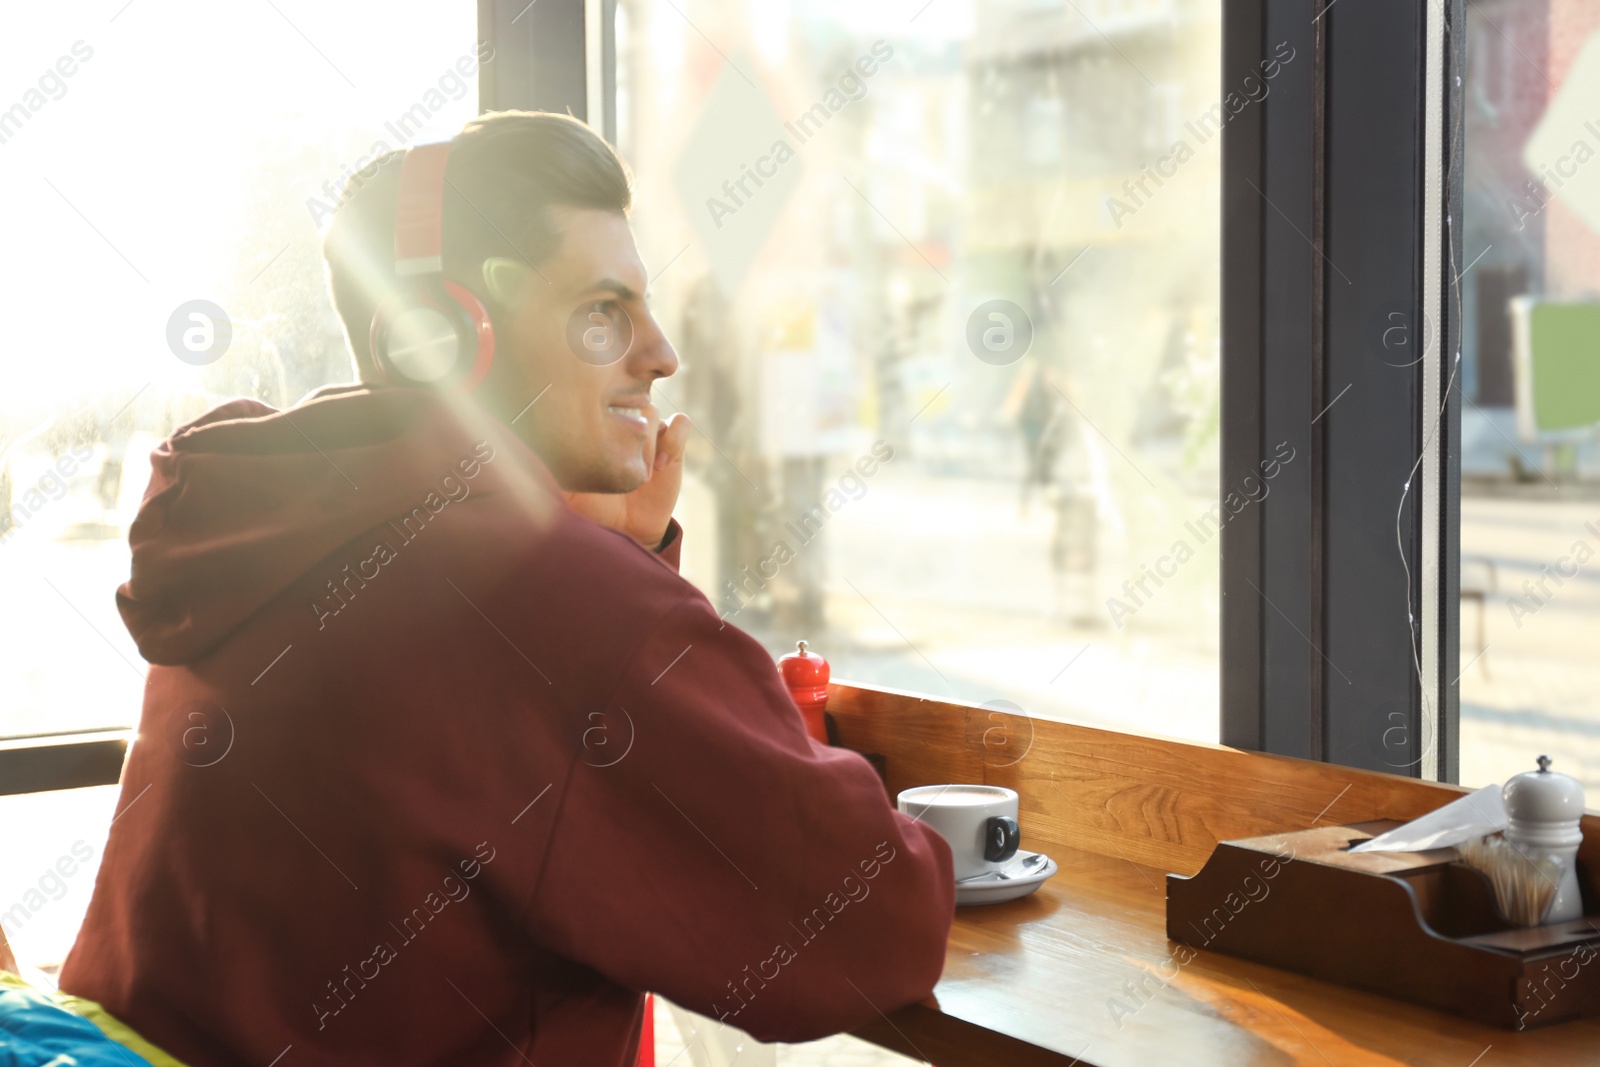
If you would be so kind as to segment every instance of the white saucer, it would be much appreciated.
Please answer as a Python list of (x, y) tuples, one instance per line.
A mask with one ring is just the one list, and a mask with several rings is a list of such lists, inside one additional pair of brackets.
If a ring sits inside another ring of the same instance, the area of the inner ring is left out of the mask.
[(1041, 862), (1036, 861), (1026, 874), (1013, 877), (1001, 877), (1007, 872), (1016, 870), (1031, 857), (1041, 854), (1020, 850), (1003, 869), (989, 874), (956, 882), (956, 906), (966, 906), (994, 904), (1019, 898), (1030, 894), (1058, 871), (1056, 861), (1046, 856)]

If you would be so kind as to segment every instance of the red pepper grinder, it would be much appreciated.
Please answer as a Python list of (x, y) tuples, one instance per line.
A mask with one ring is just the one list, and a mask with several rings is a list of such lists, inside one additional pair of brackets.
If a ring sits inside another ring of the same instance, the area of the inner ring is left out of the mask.
[(778, 663), (781, 676), (804, 720), (809, 736), (824, 744), (828, 741), (824, 714), (828, 696), (827, 686), (830, 676), (830, 666), (824, 658), (808, 650), (807, 641), (797, 641), (796, 651), (783, 656)]

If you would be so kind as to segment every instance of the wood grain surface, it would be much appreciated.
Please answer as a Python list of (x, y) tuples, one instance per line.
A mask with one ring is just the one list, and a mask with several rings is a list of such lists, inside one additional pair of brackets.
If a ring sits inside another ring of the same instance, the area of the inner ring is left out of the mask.
[[(1312, 762), (1086, 727), (839, 682), (831, 687), (829, 710), (841, 745), (884, 755), (890, 790), (955, 781), (1005, 785), (1019, 791), (1023, 847), (1051, 854), (1061, 869), (1040, 891), (1017, 902), (958, 910), (943, 976), (932, 1000), (890, 1013), (856, 1035), (940, 1067), (988, 1065), (1265, 1067), (1269, 1065), (1431, 1065), (1461, 1067), (1600, 1065), (1600, 1025), (1591, 1019), (1520, 1034), (1172, 942), (1165, 937), (1165, 874), (1197, 872), (1217, 842), (1334, 824), (1412, 818), (1459, 796), (1460, 788)], [(1600, 870), (1600, 817), (1586, 816), (1585, 867)], [(1584, 889), (1590, 900), (1600, 899), (1592, 878)]]

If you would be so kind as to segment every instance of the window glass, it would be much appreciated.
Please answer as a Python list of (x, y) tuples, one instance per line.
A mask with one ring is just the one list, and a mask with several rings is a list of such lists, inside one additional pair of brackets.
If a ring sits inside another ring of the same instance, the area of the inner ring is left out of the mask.
[(1600, 804), (1600, 601), (1600, 447), (1595, 431), (1600, 413), (1600, 161), (1600, 8), (1588, 0), (1474, 0), (1468, 5), (1462, 302), (1461, 699), (1461, 781), (1474, 787), (1530, 769), (1541, 752), (1587, 784), (1590, 808)]
[(453, 131), (477, 111), (476, 10), (468, 3), (313, 3), (303, 0), (248, 5), (116, 0), (105, 4), (30, 4), (11, 9), (0, 47), (0, 196), (9, 207), (0, 282), (13, 297), (0, 364), (0, 605), (0, 644), (6, 668), (0, 680), (0, 734), (23, 734), (132, 723), (139, 713), (145, 667), (118, 617), (112, 592), (128, 573), (127, 528), (148, 481), (150, 449), (176, 427), (226, 398), (248, 396), (286, 407), (317, 386), (354, 377), (343, 337), (324, 288), (319, 234), (349, 175), (374, 153)]
[(836, 676), (1041, 714), (1215, 741), (1218, 732), (1218, 525), (1265, 494), (1265, 482), (1218, 501), (1218, 234), (1221, 125), (1269, 92), (1282, 58), (1231, 91), (1220, 90), (1220, 4), (1210, 0), (940, 0), (871, 5), (840, 0), (621, 0), (618, 11), (618, 144), (640, 177), (635, 218), (660, 320), (678, 347), (684, 370), (658, 393), (696, 421), (684, 498), (685, 572), (733, 620), (781, 652), (803, 637), (832, 662)]
[(0, 925), (19, 962), (53, 972), (65, 958), (86, 913), (118, 800), (119, 788), (115, 786), (96, 787), (0, 797), (0, 820), (5, 826), (5, 863), (0, 865)]

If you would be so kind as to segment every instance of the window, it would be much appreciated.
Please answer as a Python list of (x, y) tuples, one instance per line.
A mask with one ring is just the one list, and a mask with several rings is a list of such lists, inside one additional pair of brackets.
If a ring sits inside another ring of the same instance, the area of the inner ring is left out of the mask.
[(0, 797), (0, 816), (6, 827), (6, 863), (0, 867), (0, 926), (19, 961), (53, 971), (69, 951), (88, 906), (118, 800), (119, 788), (110, 785)]
[(697, 424), (680, 516), (689, 530), (683, 570), (733, 620), (779, 652), (805, 637), (831, 660), (837, 677), (1133, 729), (1215, 740), (1218, 728), (1218, 258), (1220, 5), (1210, 2), (943, 0), (925, 6), (759, 0), (622, 1), (617, 9), (618, 146), (640, 177), (635, 220), (659, 318), (679, 349), (684, 369), (657, 392)]
[(13, 735), (132, 725), (140, 711), (145, 667), (118, 617), (112, 592), (128, 575), (127, 529), (148, 481), (148, 452), (176, 427), (228, 397), (249, 396), (283, 408), (322, 384), (354, 377), (343, 336), (326, 294), (319, 251), (320, 230), (348, 176), (375, 153), (456, 129), (477, 111), (476, 12), (471, 4), (319, 4), (282, 0), (275, 5), (126, 4), (101, 11), (35, 3), (13, 12), (0, 51), (8, 77), (0, 103), (0, 192), (9, 206), (3, 283), (18, 301), (0, 365), (0, 604), (0, 643), (6, 666), (0, 689), (0, 733)]
[(1506, 0), (1472, 0), (1467, 6), (1467, 73), (1464, 190), (1462, 428), (1460, 679), (1461, 782), (1477, 787), (1532, 768), (1535, 755), (1548, 752), (1556, 768), (1583, 779), (1591, 799), (1600, 795), (1600, 672), (1593, 652), (1600, 632), (1600, 413), (1600, 166), (1600, 9), (1582, 0), (1517, 3)]

